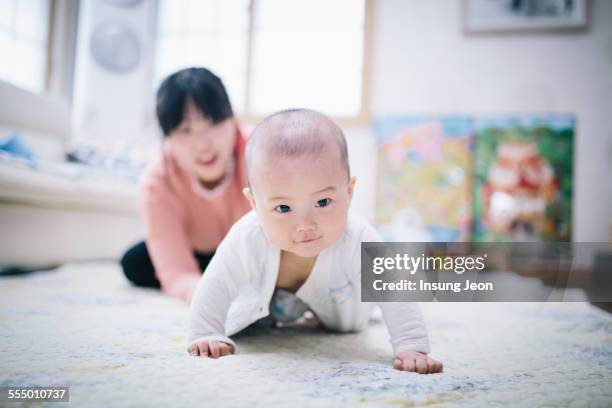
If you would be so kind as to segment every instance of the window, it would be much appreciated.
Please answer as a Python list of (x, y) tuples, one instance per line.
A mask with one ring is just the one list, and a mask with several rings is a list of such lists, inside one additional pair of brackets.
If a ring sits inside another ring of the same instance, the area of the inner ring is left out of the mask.
[(155, 86), (166, 76), (178, 69), (195, 65), (208, 67), (223, 79), (236, 112), (248, 120), (256, 120), (275, 111), (290, 107), (307, 107), (323, 111), (341, 120), (359, 122), (367, 120), (366, 93), (368, 50), (370, 7), (371, 0), (203, 0), (159, 0)]
[(249, 15), (249, 0), (160, 0), (158, 12), (158, 31), (156, 61), (155, 85), (172, 72), (185, 67), (194, 66), (205, 66), (221, 77), (228, 91), (235, 110), (240, 114), (245, 110), (241, 109), (245, 104)]
[(34, 92), (40, 92), (46, 90), (48, 59), (49, 25), (51, 9), (49, 0), (31, 0), (27, 1), (13, 0), (0, 0), (0, 57), (3, 61), (0, 65), (0, 78)]

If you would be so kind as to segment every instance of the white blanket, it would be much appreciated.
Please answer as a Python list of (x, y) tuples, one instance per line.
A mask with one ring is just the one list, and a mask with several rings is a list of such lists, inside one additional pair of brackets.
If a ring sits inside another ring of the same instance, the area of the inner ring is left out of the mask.
[(187, 306), (154, 291), (129, 287), (116, 264), (70, 264), (56, 271), (42, 272), (23, 277), (0, 277), (0, 385), (70, 385), (70, 406), (285, 406), (383, 406), (404, 407), (440, 403), (446, 406), (612, 406), (612, 317), (586, 303), (445, 304), (441, 303), (421, 303), (428, 326), (433, 356), (444, 362), (445, 372), (436, 376), (393, 371), (386, 330), (381, 321), (374, 321), (369, 329), (361, 333), (345, 335), (279, 329), (247, 333), (236, 338), (241, 353), (216, 360), (188, 356), (186, 350)]

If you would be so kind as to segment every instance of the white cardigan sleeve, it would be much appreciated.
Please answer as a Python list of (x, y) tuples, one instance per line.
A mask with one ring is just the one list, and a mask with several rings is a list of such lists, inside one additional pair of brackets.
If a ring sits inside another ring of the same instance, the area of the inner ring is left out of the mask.
[(203, 340), (216, 340), (236, 346), (234, 342), (226, 336), (225, 327), (228, 311), (232, 302), (236, 297), (241, 283), (248, 279), (248, 271), (242, 265), (241, 256), (248, 256), (236, 248), (241, 245), (240, 221), (229, 232), (219, 246), (195, 290), (190, 307), (188, 340), (190, 345)]
[(390, 339), (395, 356), (400, 351), (411, 350), (429, 354), (430, 349), (427, 332), (423, 317), (417, 302), (380, 302), (379, 305), (382, 310), (384, 319), (390, 334)]
[[(412, 302), (378, 302), (390, 335), (390, 341), (393, 349), (394, 355), (401, 351), (409, 350), (418, 351), (424, 353), (429, 353), (430, 349), (426, 326), (418, 303)], [(361, 242), (383, 242), (379, 234), (368, 224), (361, 235)], [(360, 265), (358, 265), (357, 270), (361, 271)], [(359, 260), (360, 256), (354, 257)]]

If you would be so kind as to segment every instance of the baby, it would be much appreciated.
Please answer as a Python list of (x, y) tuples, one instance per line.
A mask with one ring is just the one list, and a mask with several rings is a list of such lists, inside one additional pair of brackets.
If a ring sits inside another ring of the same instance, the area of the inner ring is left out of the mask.
[[(271, 115), (256, 127), (248, 140), (246, 157), (249, 186), (243, 192), (254, 209), (236, 222), (220, 245), (198, 284), (191, 303), (189, 341), (189, 354), (216, 358), (235, 353), (235, 343), (228, 337), (255, 323), (265, 322), (277, 326), (316, 321), (327, 329), (344, 332), (361, 330), (367, 325), (372, 304), (360, 302), (361, 273), (360, 258), (362, 241), (381, 241), (376, 232), (364, 219), (349, 210), (356, 177), (351, 177), (345, 138), (340, 128), (327, 116), (311, 110), (288, 110)], [(442, 372), (442, 364), (427, 356), (429, 346), (426, 329), (418, 305), (413, 303), (386, 303), (380, 304), (390, 335), (394, 354), (393, 368), (421, 373)]]

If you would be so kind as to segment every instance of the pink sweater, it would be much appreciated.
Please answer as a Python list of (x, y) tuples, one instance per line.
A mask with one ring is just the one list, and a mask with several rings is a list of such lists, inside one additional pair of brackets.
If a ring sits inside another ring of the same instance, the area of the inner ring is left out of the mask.
[(189, 304), (196, 285), (202, 275), (192, 251), (209, 252), (215, 250), (235, 221), (251, 209), (241, 190), (247, 185), (244, 155), (245, 139), (243, 134), (239, 132), (235, 149), (236, 167), (232, 180), (218, 196), (212, 199), (206, 198), (195, 188), (192, 176), (183, 170), (169, 152), (163, 148), (159, 159), (146, 171), (141, 183), (141, 212), (145, 229), (145, 241), (163, 292), (171, 296), (183, 299)]

